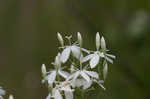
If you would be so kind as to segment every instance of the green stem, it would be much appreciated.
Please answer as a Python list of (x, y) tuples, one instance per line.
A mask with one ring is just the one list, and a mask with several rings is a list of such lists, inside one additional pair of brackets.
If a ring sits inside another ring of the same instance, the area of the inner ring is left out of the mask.
[(81, 95), (82, 95), (82, 99), (85, 99), (84, 92), (84, 90), (80, 91), (82, 92)]

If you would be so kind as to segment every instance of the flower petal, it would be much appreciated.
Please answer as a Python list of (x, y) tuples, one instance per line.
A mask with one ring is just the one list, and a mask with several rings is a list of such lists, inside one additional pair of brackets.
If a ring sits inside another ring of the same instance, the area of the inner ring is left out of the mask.
[(82, 48), (81, 49), (81, 50), (89, 54), (90, 54), (90, 51), (86, 49)]
[(51, 99), (51, 95), (49, 93), (48, 96), (47, 95), (46, 99)]
[(83, 71), (80, 72), (80, 73), (83, 78), (88, 82), (90, 82), (90, 77)]
[(0, 95), (5, 95), (6, 92), (2, 89), (0, 87)]
[(92, 81), (88, 82), (87, 81), (83, 84), (83, 88), (84, 90), (88, 88), (92, 85)]
[(85, 80), (83, 79), (77, 79), (71, 83), (72, 87), (80, 87), (84, 84)]
[(80, 59), (80, 54), (81, 54), (80, 49), (81, 48), (74, 45), (72, 47), (71, 45), (71, 50), (73, 54), (73, 56), (77, 58), (78, 59)]
[(48, 83), (51, 84), (55, 81), (56, 77), (56, 71), (52, 71), (47, 77)]
[(68, 47), (64, 49), (61, 55), (60, 60), (64, 63), (67, 61), (70, 55), (71, 50), (70, 47)]
[(54, 99), (63, 99), (59, 91), (60, 90), (55, 90), (54, 97)]
[(101, 87), (105, 90), (107, 89), (102, 85), (103, 81), (104, 80), (100, 80), (98, 81), (94, 79), (93, 81), (95, 82)]
[(84, 70), (85, 72), (86, 73), (90, 76), (97, 79), (99, 78), (99, 76), (97, 72)]
[(105, 59), (109, 62), (113, 64), (113, 60), (106, 56)]
[(72, 91), (65, 91), (65, 99), (73, 99), (73, 95)]
[(66, 79), (68, 77), (69, 77), (70, 74), (67, 72), (60, 70), (58, 70), (59, 75), (60, 75)]
[(99, 55), (95, 54), (94, 53), (94, 57), (91, 59), (90, 63), (90, 67), (93, 68), (99, 63), (100, 57)]
[(94, 54), (89, 54), (91, 55), (87, 55), (87, 56), (83, 58), (81, 62), (83, 63), (88, 61), (89, 60), (93, 57), (94, 57)]
[(79, 75), (80, 73), (81, 72), (77, 71), (74, 76), (73, 79), (73, 81), (75, 81)]
[(66, 80), (74, 79), (72, 80), (75, 81), (79, 75), (81, 73), (78, 71), (69, 76)]
[(109, 54), (107, 54), (105, 55), (114, 59), (116, 58), (116, 56)]

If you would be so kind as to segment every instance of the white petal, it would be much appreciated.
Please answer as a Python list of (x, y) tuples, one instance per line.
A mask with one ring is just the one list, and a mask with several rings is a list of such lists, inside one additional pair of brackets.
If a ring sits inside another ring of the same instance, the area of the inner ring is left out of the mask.
[(65, 78), (69, 77), (70, 74), (67, 72), (60, 70), (58, 70), (59, 75), (60, 75)]
[(77, 71), (74, 76), (73, 79), (73, 81), (75, 81), (79, 75), (80, 73), (81, 72)]
[(65, 96), (66, 98), (64, 99), (73, 99), (73, 93), (70, 91), (65, 91)]
[(48, 96), (47, 95), (46, 99), (51, 99), (51, 95), (49, 93)]
[(112, 58), (115, 59), (117, 57), (115, 56), (110, 54), (106, 54), (107, 56)]
[(92, 85), (92, 81), (88, 82), (86, 82), (83, 84), (83, 88), (84, 90), (88, 88)]
[(102, 85), (103, 81), (102, 80), (96, 81), (98, 80), (92, 80), (95, 82), (101, 87), (105, 90), (106, 88)]
[(54, 99), (63, 99), (59, 91), (60, 90), (56, 90), (54, 95)]
[(81, 49), (81, 50), (89, 54), (91, 52), (89, 50), (82, 48)]
[(70, 47), (68, 47), (64, 49), (61, 55), (60, 60), (64, 63), (67, 61), (70, 55), (71, 50)]
[(74, 46), (71, 47), (71, 50), (73, 54), (73, 56), (77, 58), (78, 59), (80, 59), (80, 55), (81, 53), (80, 48), (74, 45)]
[(55, 64), (56, 66), (60, 66), (61, 64), (60, 58), (61, 54), (59, 52), (55, 59)]
[(89, 77), (85, 72), (81, 71), (80, 73), (83, 78), (88, 82), (90, 82), (90, 78)]
[(6, 92), (2, 89), (0, 87), (0, 95), (5, 95)]
[(88, 55), (82, 59), (82, 63), (86, 62), (91, 59), (94, 55), (95, 54), (92, 54)]
[(47, 77), (48, 83), (51, 84), (55, 81), (56, 77), (56, 71), (52, 71)]
[(66, 80), (74, 79), (73, 80), (73, 81), (76, 80), (77, 77), (79, 76), (80, 72), (78, 71), (69, 76)]
[(93, 71), (88, 71), (84, 70), (85, 72), (86, 73), (90, 76), (94, 78), (98, 79), (99, 77), (98, 73)]
[(103, 71), (104, 81), (106, 78), (108, 70), (108, 66), (106, 62), (103, 69)]
[(109, 62), (113, 64), (113, 60), (106, 56), (105, 59)]
[(95, 54), (94, 53), (94, 57), (90, 60), (90, 67), (93, 68), (98, 64), (100, 59), (99, 55)]
[[(83, 79), (77, 79), (71, 83), (72, 87), (82, 87), (80, 86), (84, 85), (85, 80)], [(86, 80), (86, 82), (87, 82), (87, 81)]]

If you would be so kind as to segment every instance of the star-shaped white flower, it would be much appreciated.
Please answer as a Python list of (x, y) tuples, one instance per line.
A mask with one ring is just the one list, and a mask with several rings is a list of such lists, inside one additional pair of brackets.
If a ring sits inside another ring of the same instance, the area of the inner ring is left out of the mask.
[(70, 74), (69, 73), (64, 71), (60, 68), (59, 70), (58, 68), (58, 71), (55, 69), (48, 72), (46, 73), (48, 74), (46, 78), (45, 78), (48, 82), (49, 84), (53, 84), (56, 80), (56, 76), (57, 74), (66, 79), (67, 79), (67, 76), (68, 78)]
[(90, 60), (90, 66), (91, 68), (95, 68), (98, 64), (101, 58), (103, 58), (108, 61), (108, 62), (113, 63), (113, 60), (111, 59), (115, 59), (115, 56), (110, 54), (105, 53), (109, 50), (106, 50), (106, 47), (104, 37), (102, 37), (101, 40), (101, 45), (102, 49), (101, 50), (93, 51), (92, 50), (93, 53), (86, 56), (87, 57), (82, 58), (82, 61), (83, 63), (89, 60)]
[(59, 99), (63, 99), (63, 95), (62, 97), (61, 93), (64, 92), (65, 98), (66, 99), (73, 99), (73, 93), (74, 89), (71, 88), (71, 83), (68, 81), (63, 81), (65, 82), (60, 82), (57, 84), (56, 85), (52, 90), (52, 94), (49, 94), (46, 99), (52, 99), (50, 98)]
[(69, 73), (62, 70), (64, 68), (61, 68), (60, 54), (58, 54), (55, 59), (55, 62), (51, 64), (53, 64), (55, 68), (56, 69), (51, 70), (48, 72), (47, 73), (46, 70), (44, 65), (41, 67), (44, 67), (44, 68), (42, 68), (43, 73), (46, 72), (46, 73), (45, 75), (46, 75), (44, 79), (45, 82), (45, 80), (49, 82), (47, 83), (51, 85), (56, 81), (56, 75), (60, 75), (62, 77), (66, 79), (70, 74)]
[(84, 68), (85, 69), (80, 70), (76, 68), (74, 68), (74, 71), (76, 71), (65, 80), (73, 80), (74, 81), (80, 76), (86, 80), (88, 82), (90, 82), (90, 79), (93, 78), (98, 79), (99, 77), (98, 73), (93, 71), (89, 71)]
[(81, 56), (81, 51), (83, 51), (87, 53), (89, 53), (89, 51), (83, 48), (80, 48), (77, 44), (73, 44), (73, 45), (63, 47), (61, 47), (65, 49), (62, 51), (62, 53), (60, 59), (62, 63), (64, 63), (69, 59), (71, 52), (72, 54), (75, 58), (80, 60), (80, 58), (82, 55)]

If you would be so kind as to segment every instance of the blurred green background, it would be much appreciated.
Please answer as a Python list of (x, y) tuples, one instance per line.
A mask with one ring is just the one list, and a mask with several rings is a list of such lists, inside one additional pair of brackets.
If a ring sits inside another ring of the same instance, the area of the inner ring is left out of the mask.
[(109, 64), (109, 72), (108, 77), (104, 86), (108, 89), (105, 91), (98, 87), (97, 90), (90, 92), (90, 95), (88, 95), (88, 99), (150, 99), (150, 68), (149, 64), (150, 60), (150, 53), (149, 55), (150, 47), (150, 5), (150, 0), (0, 0), (0, 85), (9, 93), (15, 94), (15, 99), (44, 99), (47, 94), (47, 90), (41, 83), (41, 63), (49, 64), (52, 62), (58, 50), (57, 48), (59, 45), (56, 36), (56, 32), (64, 33), (64, 35), (75, 35), (78, 31), (82, 33), (84, 40), (84, 47), (89, 48), (94, 48), (95, 41), (94, 41), (96, 32), (98, 31), (106, 37), (107, 47), (112, 51), (110, 52), (118, 56), (113, 65)]

